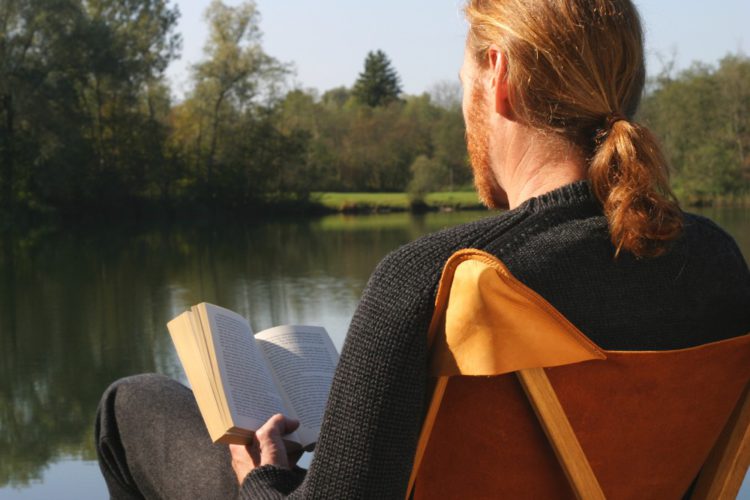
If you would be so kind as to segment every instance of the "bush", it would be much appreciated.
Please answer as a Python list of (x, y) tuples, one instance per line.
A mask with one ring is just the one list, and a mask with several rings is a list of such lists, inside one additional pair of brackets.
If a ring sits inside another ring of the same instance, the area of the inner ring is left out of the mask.
[(419, 155), (410, 166), (412, 178), (407, 188), (407, 193), (413, 206), (424, 202), (425, 195), (431, 192), (437, 191), (446, 186), (450, 175), (448, 168), (442, 163), (436, 159), (432, 159), (424, 155)]

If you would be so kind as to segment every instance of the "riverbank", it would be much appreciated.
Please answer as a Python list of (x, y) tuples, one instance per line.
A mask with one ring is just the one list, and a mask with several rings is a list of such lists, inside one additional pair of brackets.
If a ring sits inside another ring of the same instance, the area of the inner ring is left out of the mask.
[(241, 204), (202, 201), (172, 202), (136, 199), (126, 200), (110, 206), (81, 206), (60, 208), (30, 209), (18, 206), (11, 214), (0, 212), (0, 233), (19, 232), (41, 228), (62, 227), (78, 230), (95, 229), (105, 225), (119, 228), (166, 225), (198, 225), (230, 224), (280, 218), (315, 217), (333, 214), (349, 214), (353, 215), (404, 212), (419, 213), (476, 210), (486, 210), (474, 192), (468, 191), (430, 193), (425, 196), (424, 202), (414, 204), (406, 193), (349, 193), (325, 192), (311, 193), (307, 199), (288, 199), (278, 196)]
[[(332, 192), (312, 193), (309, 208), (319, 212), (356, 214), (363, 213), (383, 213), (405, 211), (419, 212), (438, 211), (485, 210), (475, 191), (433, 192), (425, 196), (423, 203), (413, 203), (407, 193), (374, 193), (356, 192), (352, 193)], [(719, 207), (724, 208), (750, 208), (750, 194), (733, 195), (700, 196), (694, 195), (680, 196), (679, 200), (682, 207), (687, 210), (699, 208)]]
[(310, 197), (313, 204), (319, 205), (326, 211), (342, 213), (379, 213), (401, 211), (412, 211), (417, 212), (436, 211), (471, 210), (481, 210), (485, 209), (474, 191), (434, 192), (426, 195), (423, 202), (412, 202), (408, 194), (404, 193), (343, 193), (333, 192), (315, 193)]
[[(351, 215), (407, 212), (414, 213), (486, 210), (474, 191), (430, 192), (422, 202), (413, 202), (407, 193), (339, 192), (316, 192), (303, 199), (284, 198), (280, 196), (273, 196), (266, 200), (255, 200), (245, 203), (222, 203), (217, 200), (212, 202), (200, 200), (173, 202), (133, 199), (107, 206), (88, 206), (60, 208), (31, 209), (20, 207), (14, 210), (12, 215), (0, 212), (0, 233), (43, 227), (72, 227), (84, 229), (88, 226), (97, 227), (105, 224), (120, 227), (131, 225), (138, 226), (158, 224), (179, 225), (211, 225), (221, 222), (233, 223), (278, 218), (314, 217), (332, 214), (344, 214)], [(688, 196), (680, 197), (681, 206), (688, 211), (706, 208), (750, 208), (750, 194), (709, 197)]]
[(721, 195), (711, 196), (689, 195), (679, 197), (681, 204), (685, 207), (699, 208), (704, 207), (718, 207), (741, 208), (750, 208), (750, 194), (738, 194), (736, 195)]

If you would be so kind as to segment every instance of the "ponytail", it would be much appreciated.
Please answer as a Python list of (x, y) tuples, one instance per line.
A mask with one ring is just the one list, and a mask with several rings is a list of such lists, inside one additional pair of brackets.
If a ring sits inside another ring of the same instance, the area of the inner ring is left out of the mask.
[(619, 115), (612, 115), (597, 139), (597, 144), (589, 169), (589, 176), (594, 194), (601, 203), (608, 221), (612, 243), (616, 249), (616, 257), (623, 249), (640, 258), (660, 256), (668, 250), (669, 243), (681, 234), (683, 226), (681, 209), (669, 187), (667, 163), (652, 133), (646, 128)]
[(616, 254), (627, 251), (639, 258), (663, 255), (682, 230), (682, 214), (668, 184), (667, 164), (654, 137), (647, 129), (626, 119), (636, 113), (645, 83), (645, 67), (642, 29), (637, 9), (631, 0), (573, 0), (540, 2), (528, 0), (468, 0), (465, 11), (470, 24), (468, 46), (478, 61), (486, 62), (486, 50), (494, 44), (507, 56), (509, 67), (507, 78), (510, 108), (518, 122), (563, 138), (590, 156), (589, 177), (594, 193), (604, 208)]

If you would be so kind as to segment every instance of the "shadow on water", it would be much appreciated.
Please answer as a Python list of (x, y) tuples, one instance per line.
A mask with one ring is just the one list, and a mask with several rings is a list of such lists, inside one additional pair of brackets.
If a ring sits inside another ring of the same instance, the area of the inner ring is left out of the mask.
[(230, 225), (154, 226), (147, 228), (109, 226), (31, 231), (21, 235), (3, 234), (0, 258), (0, 486), (22, 487), (41, 478), (46, 465), (65, 457), (94, 461), (93, 420), (99, 397), (110, 381), (131, 374), (156, 370), (179, 378), (183, 377), (164, 325), (167, 321), (194, 303), (206, 300), (228, 307), (248, 317), (256, 331), (279, 323), (325, 324), (339, 348), (362, 289), (377, 262), (389, 251), (427, 232), (487, 215), (483, 213), (410, 215), (403, 213), (377, 216), (336, 216)]

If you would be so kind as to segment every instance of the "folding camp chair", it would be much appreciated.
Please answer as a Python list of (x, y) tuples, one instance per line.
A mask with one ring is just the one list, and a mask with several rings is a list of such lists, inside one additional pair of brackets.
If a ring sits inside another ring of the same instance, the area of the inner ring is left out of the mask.
[(498, 258), (476, 250), (464, 250), (451, 257), (443, 271), (429, 334), (432, 373), (435, 383), (431, 402), (422, 430), (407, 495), (416, 498), (681, 498), (699, 476), (691, 498), (735, 498), (750, 463), (750, 334), (693, 348), (667, 351), (606, 351), (596, 346), (545, 300), (513, 277)]

